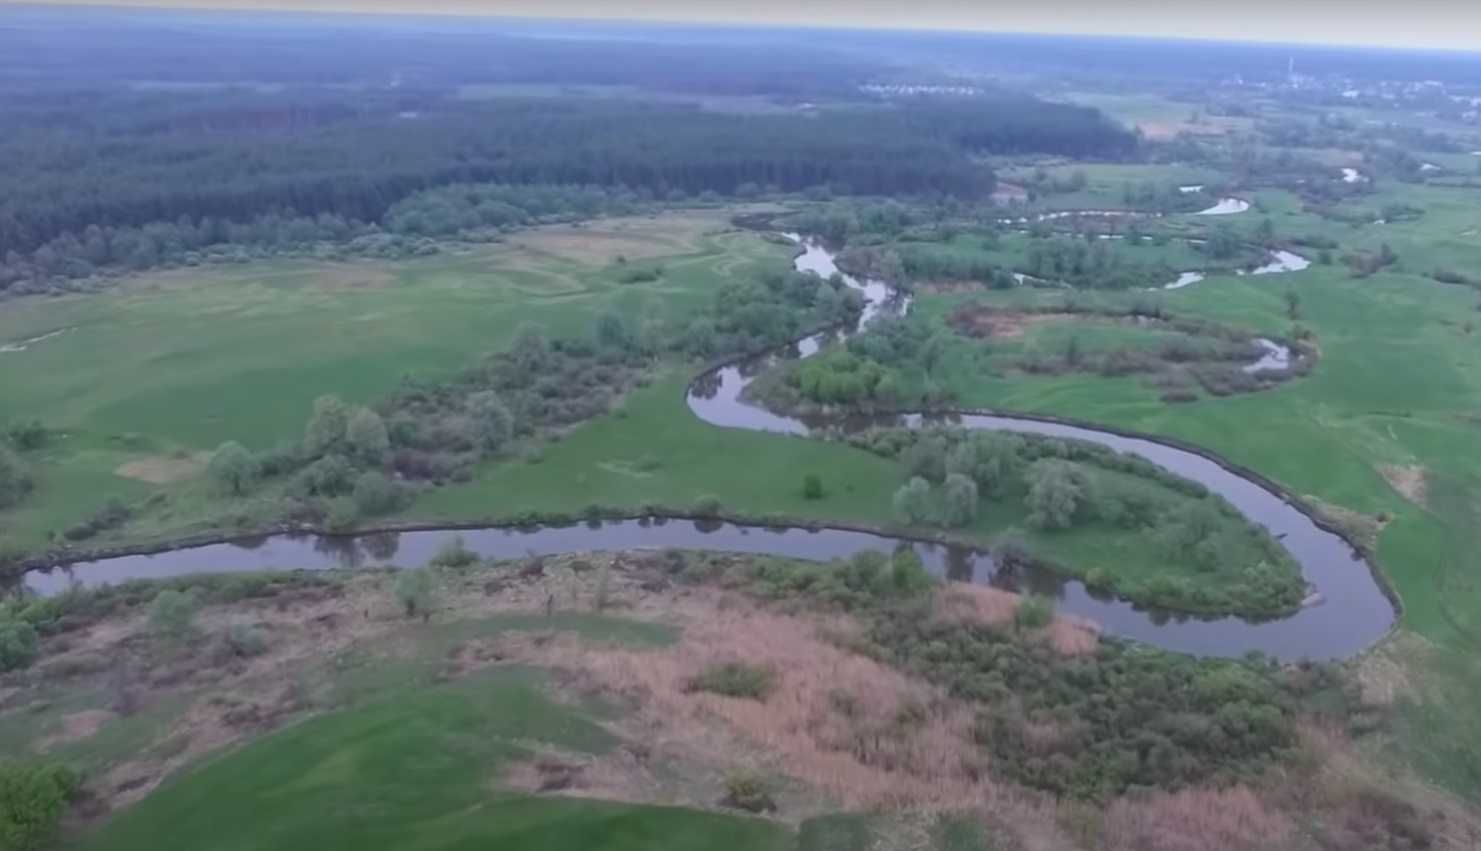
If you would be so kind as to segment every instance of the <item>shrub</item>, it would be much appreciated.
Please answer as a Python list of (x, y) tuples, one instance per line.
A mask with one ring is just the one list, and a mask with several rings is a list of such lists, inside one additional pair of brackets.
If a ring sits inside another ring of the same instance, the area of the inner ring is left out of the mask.
[(6, 437), (14, 448), (21, 451), (29, 451), (41, 448), (45, 445), (48, 439), (48, 431), (40, 421), (34, 419), (12, 424), (6, 429)]
[(463, 538), (459, 535), (441, 545), (430, 562), (431, 566), (455, 569), (461, 569), (469, 567), (478, 563), (480, 559), (478, 554), (467, 547)]
[(151, 628), (156, 632), (166, 637), (178, 639), (189, 635), (194, 629), (194, 619), (198, 606), (193, 590), (184, 592), (173, 589), (165, 589), (156, 595), (151, 605), (149, 617)]
[(1015, 624), (1022, 629), (1037, 629), (1046, 626), (1052, 621), (1054, 613), (1053, 602), (1048, 598), (1037, 595), (1026, 595), (1020, 599), (1014, 614)]
[(811, 473), (804, 476), (802, 492), (805, 499), (810, 500), (819, 500), (825, 497), (825, 493), (821, 476)]
[(264, 631), (246, 624), (235, 624), (228, 629), (225, 635), (225, 640), (227, 645), (235, 655), (246, 658), (260, 655), (267, 651), (267, 637)]
[(776, 675), (771, 668), (739, 662), (711, 664), (686, 682), (685, 690), (689, 692), (702, 691), (735, 698), (742, 698), (764, 701), (775, 686)]
[(50, 845), (54, 840), (68, 802), (78, 789), (79, 779), (74, 772), (58, 764), (39, 764), (9, 763), (0, 765), (0, 847), (12, 851), (34, 851)]
[(754, 813), (769, 812), (776, 810), (776, 804), (764, 779), (752, 774), (734, 774), (726, 778), (726, 795), (722, 801), (722, 805)]
[(7, 508), (21, 501), (32, 489), (32, 480), (26, 467), (17, 455), (6, 446), (0, 444), (0, 508)]
[(348, 497), (339, 497), (329, 501), (324, 523), (330, 532), (347, 532), (352, 530), (358, 525), (360, 518), (360, 513), (357, 502), (353, 499)]
[(367, 516), (378, 516), (396, 511), (403, 505), (404, 493), (401, 487), (382, 473), (373, 471), (364, 473), (356, 479), (352, 494), (352, 498), (360, 513)]
[(896, 592), (903, 596), (915, 596), (930, 588), (934, 581), (927, 571), (918, 553), (912, 547), (900, 547), (895, 552), (891, 560), (891, 582)]
[(0, 620), (0, 672), (14, 670), (29, 666), (36, 658), (39, 652), (37, 634), (33, 626), (25, 621), (6, 619)]
[(696, 515), (702, 517), (711, 518), (718, 517), (722, 510), (722, 503), (718, 497), (711, 495), (701, 496), (694, 504), (693, 510)]
[(432, 577), (427, 570), (406, 570), (397, 575), (393, 588), (393, 594), (408, 618), (421, 616), (424, 621), (430, 618), (433, 601), (433, 592)]

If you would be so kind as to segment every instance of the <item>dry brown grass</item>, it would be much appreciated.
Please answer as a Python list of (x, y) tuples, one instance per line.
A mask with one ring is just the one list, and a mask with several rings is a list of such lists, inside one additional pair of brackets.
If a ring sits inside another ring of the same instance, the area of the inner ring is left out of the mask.
[[(936, 593), (935, 609), (937, 616), (953, 623), (973, 623), (981, 625), (1005, 627), (1011, 625), (1018, 607), (1022, 600), (1021, 595), (987, 586), (964, 584), (942, 585)], [(1049, 625), (1037, 632), (1061, 654), (1068, 656), (1084, 655), (1095, 651), (1099, 638), (1100, 627), (1090, 620), (1057, 613)]]
[(1395, 490), (1410, 501), (1421, 506), (1425, 506), (1427, 497), (1426, 468), (1416, 465), (1378, 465), (1378, 471)]
[(1275, 810), (1245, 785), (1225, 789), (1194, 789), (1115, 801), (1107, 809), (1104, 822), (1105, 851), (1262, 851), (1285, 841), (1295, 832), (1295, 825), (1287, 816)]
[(186, 480), (198, 476), (204, 471), (209, 459), (209, 453), (197, 452), (185, 456), (155, 455), (128, 462), (115, 469), (114, 473), (118, 476), (154, 484), (168, 484)]
[(698, 251), (704, 234), (726, 225), (729, 215), (716, 211), (677, 211), (650, 216), (626, 217), (601, 220), (593, 225), (554, 225), (530, 229), (515, 236), (509, 246), (537, 254), (555, 257), (588, 265), (605, 265), (623, 257), (631, 261)]
[(1085, 321), (1085, 317), (1066, 313), (1027, 313), (969, 304), (963, 306), (951, 314), (948, 321), (960, 334), (980, 338), (1014, 339), (1023, 337), (1031, 326), (1067, 321)]
[[(665, 722), (664, 736), (690, 741), (707, 740), (716, 721), (732, 729), (767, 756), (768, 768), (800, 780), (849, 807), (966, 807), (994, 797), (997, 791), (981, 772), (964, 764), (963, 755), (970, 752), (971, 712), (947, 700), (939, 690), (866, 658), (842, 650), (819, 635), (818, 627), (800, 618), (767, 613), (746, 602), (718, 603), (718, 596), (700, 595), (688, 600), (682, 641), (663, 651), (604, 650), (594, 652), (557, 644), (540, 661), (587, 674), (601, 687), (635, 702), (646, 717)], [(711, 664), (737, 660), (774, 668), (779, 676), (777, 687), (765, 702), (687, 691), (686, 682)]]

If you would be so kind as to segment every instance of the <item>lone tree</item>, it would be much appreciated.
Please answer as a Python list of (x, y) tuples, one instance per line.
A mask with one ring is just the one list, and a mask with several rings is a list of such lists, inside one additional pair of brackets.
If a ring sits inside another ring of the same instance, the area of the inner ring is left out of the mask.
[(905, 485), (898, 489), (893, 498), (893, 506), (896, 513), (900, 518), (911, 524), (922, 524), (928, 522), (932, 517), (931, 502), (931, 485), (927, 480), (919, 476), (915, 476)]
[(1085, 483), (1083, 475), (1071, 463), (1060, 460), (1045, 460), (1035, 463), (1030, 469), (1027, 476), (1029, 489), (1025, 502), (1030, 512), (1027, 522), (1038, 528), (1048, 530), (1069, 528), (1073, 524), (1075, 515), (1085, 496)]
[(220, 445), (211, 457), (207, 470), (209, 477), (225, 491), (235, 496), (240, 496), (248, 489), (259, 473), (258, 464), (250, 452), (240, 444), (234, 441), (229, 441)]
[(358, 458), (367, 463), (377, 465), (383, 462), (390, 445), (387, 429), (381, 417), (371, 409), (361, 407), (355, 410), (348, 420), (345, 429), (345, 438), (351, 452)]

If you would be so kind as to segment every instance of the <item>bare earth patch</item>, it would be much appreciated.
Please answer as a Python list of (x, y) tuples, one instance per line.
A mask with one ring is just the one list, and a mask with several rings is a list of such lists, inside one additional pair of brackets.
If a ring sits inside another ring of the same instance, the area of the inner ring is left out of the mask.
[(209, 453), (197, 452), (182, 456), (176, 455), (161, 455), (149, 456), (125, 463), (114, 470), (115, 475), (152, 484), (169, 484), (196, 477), (203, 472), (210, 458)]
[(1395, 490), (1407, 499), (1421, 506), (1425, 506), (1427, 493), (1426, 478), (1427, 472), (1424, 467), (1416, 465), (1380, 465), (1377, 470)]
[(93, 735), (104, 725), (117, 716), (109, 710), (85, 710), (64, 716), (59, 730), (40, 744), (40, 748), (44, 751), (57, 745), (89, 738)]
[(1029, 327), (1068, 320), (1084, 321), (1084, 316), (1066, 313), (1028, 313), (1012, 311), (1003, 311), (978, 305), (965, 305), (950, 316), (948, 321), (958, 332), (970, 337), (1008, 339), (1023, 337)]

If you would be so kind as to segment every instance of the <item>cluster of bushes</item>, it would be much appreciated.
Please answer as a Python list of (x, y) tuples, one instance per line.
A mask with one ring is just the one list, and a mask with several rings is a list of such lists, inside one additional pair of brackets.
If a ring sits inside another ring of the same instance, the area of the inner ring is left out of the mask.
[(767, 273), (757, 279), (727, 282), (719, 289), (707, 310), (692, 320), (670, 343), (675, 349), (697, 357), (710, 358), (728, 354), (761, 351), (795, 339), (810, 329), (854, 322), (863, 309), (863, 296), (843, 284), (842, 278), (821, 279), (813, 274), (789, 271), (784, 273)]
[(1177, 271), (1162, 263), (1147, 265), (1127, 261), (1104, 240), (1083, 240), (1064, 237), (1055, 237), (1037, 241), (1029, 250), (1023, 272), (1035, 278), (1065, 283), (1078, 289), (1098, 289), (1125, 290), (1157, 287), (1176, 277)]
[[(1299, 605), (1306, 591), (1300, 572), (1284, 549), (1261, 527), (1248, 523), (1236, 509), (1198, 483), (1179, 476), (1136, 454), (1120, 453), (1099, 444), (1036, 435), (944, 429), (874, 429), (849, 435), (850, 444), (901, 462), (909, 479), (892, 497), (896, 515), (907, 524), (958, 527), (973, 523), (981, 509), (980, 500), (1021, 500), (1031, 527), (1043, 535), (1095, 523), (1150, 536), (1159, 555), (1190, 570), (1188, 576), (1160, 576), (1141, 581), (1121, 579), (1096, 568), (1085, 573), (1087, 583), (1098, 589), (1117, 592), (1149, 604), (1186, 611), (1227, 612), (1268, 616), (1289, 612)], [(1200, 579), (1211, 574), (1222, 579), (1216, 586)]]
[(756, 558), (725, 566), (700, 558), (691, 559), (678, 552), (671, 552), (664, 561), (664, 568), (682, 580), (699, 583), (714, 580), (721, 575), (759, 597), (774, 600), (810, 598), (845, 611), (864, 611), (880, 605), (890, 605), (920, 598), (933, 586), (934, 581), (913, 549), (902, 546), (889, 555), (874, 551), (866, 551), (824, 567), (782, 559)]
[[(1042, 598), (1024, 597), (1010, 622), (983, 625), (941, 616), (927, 592), (933, 585), (912, 549), (901, 548), (891, 557), (869, 551), (825, 568), (786, 560), (730, 558), (669, 552), (658, 558), (660, 568), (688, 582), (719, 582), (780, 603), (848, 612), (863, 622), (863, 633), (848, 640), (851, 649), (918, 675), (979, 706), (973, 738), (990, 756), (993, 770), (1020, 783), (1066, 796), (1102, 801), (1138, 787), (1168, 789), (1250, 779), (1290, 754), (1296, 743), (1296, 724), (1300, 715), (1316, 713), (1358, 731), (1358, 686), (1332, 667), (1311, 665), (1280, 667), (1256, 655), (1242, 660), (1206, 659), (1164, 652), (1136, 644), (1102, 639), (1090, 655), (1063, 656), (1035, 633), (1053, 620), (1053, 604)], [(743, 669), (706, 672), (717, 687), (746, 695), (762, 675)]]
[(72, 542), (87, 540), (105, 531), (118, 528), (128, 522), (134, 514), (133, 509), (116, 498), (111, 498), (87, 519), (67, 527), (63, 532), (63, 537)]
[(994, 770), (1021, 783), (1060, 795), (1104, 801), (1135, 787), (1177, 789), (1188, 785), (1250, 777), (1287, 754), (1295, 743), (1297, 709), (1311, 682), (1264, 663), (1197, 659), (1114, 642), (1101, 642), (1093, 656), (1067, 659), (1042, 642), (1027, 639), (1019, 630), (942, 621), (924, 607), (883, 607), (873, 611), (867, 637), (878, 656), (947, 688), (955, 696), (982, 704), (973, 733), (977, 743), (991, 754)]
[(938, 378), (952, 352), (949, 334), (924, 322), (908, 318), (880, 316), (864, 330), (850, 337), (843, 348), (781, 366), (762, 375), (747, 388), (748, 395), (779, 411), (797, 411), (817, 405), (840, 405), (866, 410), (888, 410), (947, 404), (953, 395)]
[[(401, 235), (435, 237), (475, 237), (529, 225), (635, 213), (644, 209), (653, 202), (652, 193), (640, 194), (626, 187), (499, 184), (495, 183), (469, 184), (464, 183), (424, 190), (391, 205), (384, 219), (385, 230)], [(688, 196), (676, 189), (670, 200), (681, 201)]]
[(1342, 258), (1349, 268), (1351, 276), (1355, 278), (1365, 278), (1377, 273), (1397, 263), (1399, 258), (1387, 243), (1383, 243), (1378, 252), (1372, 252), (1362, 251), (1350, 253)]
[(429, 254), (437, 250), (433, 242), (402, 233), (388, 233), (371, 224), (329, 213), (309, 217), (289, 211), (265, 213), (239, 222), (210, 217), (195, 220), (185, 215), (175, 222), (155, 222), (139, 227), (88, 226), (81, 234), (64, 233), (25, 256), (12, 251), (0, 264), (0, 293), (18, 295), (86, 288), (88, 279), (158, 268), (245, 263), (266, 257), (292, 255), (336, 259), (353, 256), (398, 259)]

